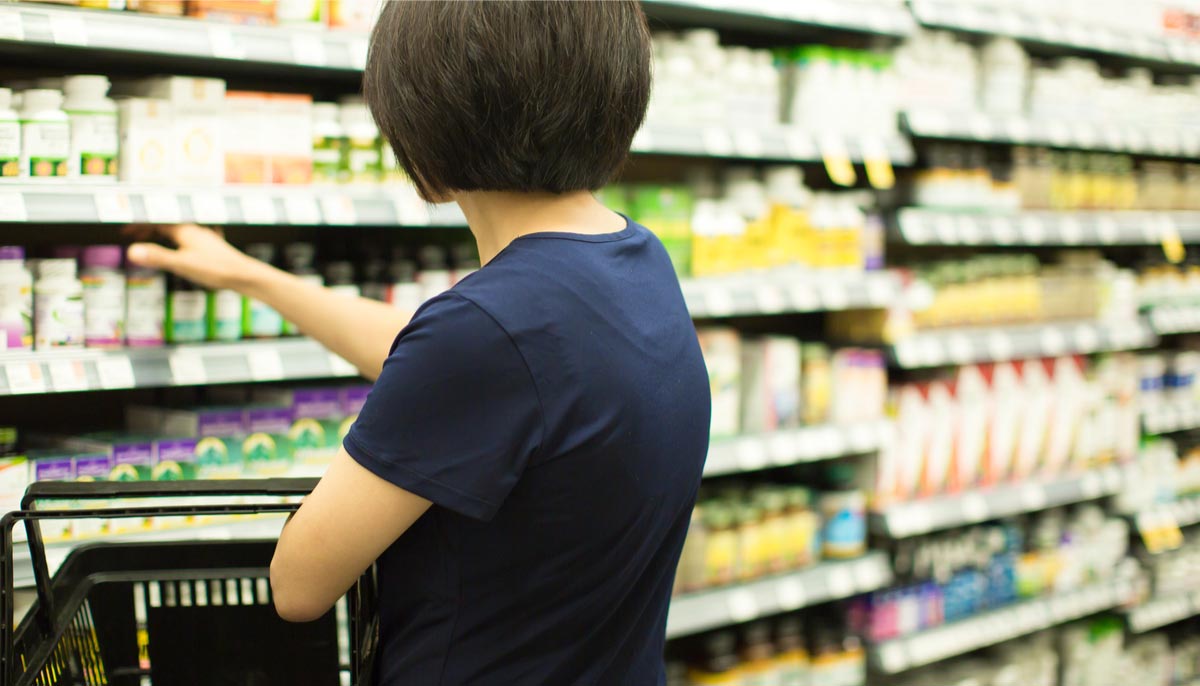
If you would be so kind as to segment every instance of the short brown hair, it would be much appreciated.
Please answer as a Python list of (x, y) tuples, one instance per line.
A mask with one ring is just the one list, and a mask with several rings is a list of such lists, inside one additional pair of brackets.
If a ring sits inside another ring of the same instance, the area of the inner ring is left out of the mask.
[(645, 115), (651, 85), (652, 53), (646, 20), (638, 0), (387, 0), (374, 30), (364, 78), (364, 94), (379, 128), (394, 150), (397, 159), (427, 200), (452, 191), (543, 191), (556, 193), (598, 189), (611, 180), (626, 160), (631, 142)]

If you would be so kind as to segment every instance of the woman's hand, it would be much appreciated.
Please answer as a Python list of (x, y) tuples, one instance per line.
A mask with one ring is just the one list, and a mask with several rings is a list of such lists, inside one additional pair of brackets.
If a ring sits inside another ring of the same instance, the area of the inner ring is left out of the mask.
[(135, 265), (172, 272), (183, 278), (210, 289), (231, 289), (239, 291), (249, 290), (256, 278), (271, 268), (236, 249), (215, 231), (192, 224), (159, 227), (158, 231), (176, 245), (174, 249), (151, 243), (134, 243), (128, 250), (128, 260)]

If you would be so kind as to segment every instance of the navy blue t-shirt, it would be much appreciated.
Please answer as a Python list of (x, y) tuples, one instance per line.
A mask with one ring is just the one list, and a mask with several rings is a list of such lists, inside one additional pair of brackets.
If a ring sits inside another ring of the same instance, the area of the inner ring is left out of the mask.
[(380, 684), (387, 686), (654, 686), (664, 682), (663, 655), (666, 616), (676, 566), (698, 490), (709, 438), (710, 397), (708, 379), (695, 331), (666, 251), (648, 230), (632, 222), (613, 234), (538, 233), (518, 238), (482, 269), (425, 305), (399, 335), (361, 414), (343, 444), (351, 456), (371, 472), (435, 503), (378, 561), (381, 603)]

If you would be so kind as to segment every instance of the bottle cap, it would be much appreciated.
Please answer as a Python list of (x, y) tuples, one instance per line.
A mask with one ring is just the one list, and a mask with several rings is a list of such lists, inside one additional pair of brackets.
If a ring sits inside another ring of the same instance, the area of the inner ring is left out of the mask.
[(17, 246), (0, 246), (0, 260), (8, 261), (19, 260), (24, 260), (25, 256), (25, 251), (23, 247)]
[(312, 108), (313, 118), (316, 121), (329, 122), (336, 122), (338, 118), (338, 104), (329, 102), (314, 102)]
[(326, 285), (354, 285), (355, 272), (354, 265), (348, 261), (336, 261), (326, 265), (325, 269)]
[(272, 244), (266, 243), (255, 243), (246, 246), (245, 251), (249, 256), (264, 262), (270, 263), (274, 261), (276, 252), (275, 248)]
[(75, 278), (76, 274), (76, 261), (73, 259), (43, 259), (38, 264), (38, 272), (39, 278), (45, 279), (62, 278)]
[(59, 246), (55, 246), (52, 253), (53, 258), (58, 259), (66, 259), (77, 260), (81, 257), (82, 250), (79, 246), (71, 245), (61, 245)]
[(42, 110), (56, 110), (60, 108), (63, 100), (63, 96), (61, 92), (57, 90), (39, 88), (23, 91), (23, 109), (35, 111)]
[(11, 89), (7, 88), (0, 88), (0, 109), (9, 109), (12, 104), (12, 99), (13, 93)]
[(284, 259), (289, 269), (293, 270), (310, 269), (315, 259), (315, 247), (312, 243), (304, 242), (296, 242), (287, 244), (284, 249)]
[(63, 90), (67, 97), (92, 98), (106, 98), (111, 85), (111, 83), (107, 77), (102, 75), (74, 75), (63, 78)]
[(92, 267), (116, 269), (120, 268), (122, 260), (122, 250), (120, 246), (114, 245), (94, 245), (84, 248), (82, 255), (82, 262), (85, 267)]

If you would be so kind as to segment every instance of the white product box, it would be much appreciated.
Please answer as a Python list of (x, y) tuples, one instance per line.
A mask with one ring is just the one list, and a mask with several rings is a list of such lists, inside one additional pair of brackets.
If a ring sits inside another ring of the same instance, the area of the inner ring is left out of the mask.
[(175, 178), (172, 150), (173, 123), (172, 108), (165, 100), (153, 98), (123, 98), (118, 100), (118, 121), (120, 145), (118, 168), (120, 181), (141, 184), (173, 183)]
[(223, 79), (178, 76), (150, 78), (137, 82), (133, 87), (139, 96), (165, 98), (173, 107), (172, 143), (175, 181), (182, 184), (217, 185), (224, 183), (225, 167), (225, 149), (223, 119), (225, 104), (226, 85)]

